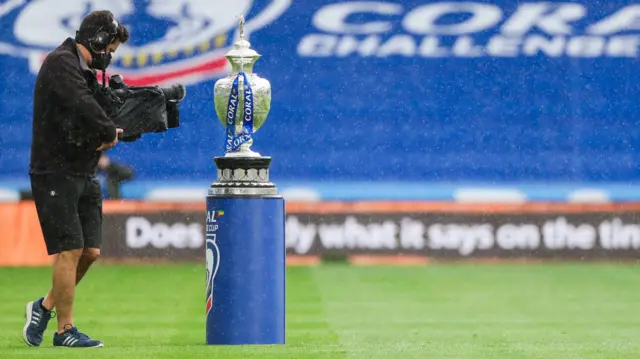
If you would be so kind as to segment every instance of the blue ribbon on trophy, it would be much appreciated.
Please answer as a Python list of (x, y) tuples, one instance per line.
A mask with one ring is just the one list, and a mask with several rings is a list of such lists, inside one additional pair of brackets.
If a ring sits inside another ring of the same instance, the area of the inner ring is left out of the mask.
[[(253, 139), (253, 120), (254, 116), (253, 95), (252, 88), (247, 76), (244, 72), (239, 72), (233, 83), (227, 107), (226, 135), (225, 148), (226, 152), (235, 152), (239, 150), (240, 146)], [(235, 134), (235, 120), (239, 103), (239, 77), (243, 77), (244, 96), (243, 101), (244, 116), (243, 117), (243, 132), (237, 136)]]

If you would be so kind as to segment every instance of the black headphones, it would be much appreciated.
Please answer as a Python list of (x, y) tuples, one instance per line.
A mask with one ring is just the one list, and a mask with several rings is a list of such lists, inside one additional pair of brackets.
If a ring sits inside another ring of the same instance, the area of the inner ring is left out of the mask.
[(104, 26), (99, 29), (96, 35), (88, 40), (90, 46), (94, 52), (102, 51), (106, 49), (108, 45), (112, 43), (117, 35), (117, 30), (119, 25), (115, 18), (112, 23), (113, 27), (112, 31), (103, 30)]

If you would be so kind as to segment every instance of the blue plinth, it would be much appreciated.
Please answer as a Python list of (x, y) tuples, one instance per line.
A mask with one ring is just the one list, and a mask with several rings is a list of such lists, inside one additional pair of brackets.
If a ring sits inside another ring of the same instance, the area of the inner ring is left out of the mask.
[(228, 345), (269, 344), (285, 344), (285, 248), (284, 225), (284, 200), (278, 197), (264, 198), (230, 197), (221, 197), (209, 196), (207, 200), (206, 253), (207, 271), (206, 344)]

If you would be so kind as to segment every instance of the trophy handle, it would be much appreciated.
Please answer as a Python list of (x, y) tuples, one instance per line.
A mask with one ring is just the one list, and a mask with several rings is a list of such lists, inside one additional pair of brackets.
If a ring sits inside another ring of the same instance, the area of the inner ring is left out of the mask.
[[(277, 18), (286, 11), (286, 9), (290, 7), (292, 0), (272, 0), (270, 4), (257, 16), (249, 20), (244, 26), (245, 36), (247, 40), (249, 38), (252, 31), (253, 30), (263, 27), (269, 24), (272, 20)], [(240, 36), (236, 33), (236, 37)]]

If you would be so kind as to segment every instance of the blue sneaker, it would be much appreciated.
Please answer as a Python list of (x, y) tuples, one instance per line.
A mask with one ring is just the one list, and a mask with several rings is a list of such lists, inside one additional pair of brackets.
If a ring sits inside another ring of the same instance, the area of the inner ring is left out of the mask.
[(70, 329), (66, 329), (62, 334), (55, 333), (53, 340), (53, 345), (57, 347), (89, 348), (93, 348), (104, 347), (103, 343), (99, 341), (91, 339), (91, 338), (84, 334), (79, 332), (76, 327)]
[(40, 346), (43, 340), (43, 335), (47, 327), (49, 321), (52, 317), (52, 311), (45, 310), (41, 305), (45, 297), (40, 298), (40, 299), (27, 303), (25, 316), (26, 318), (26, 323), (23, 329), (23, 339), (28, 346)]

